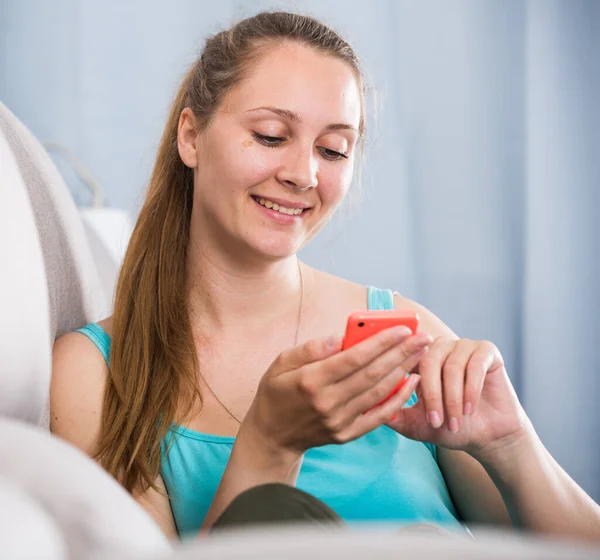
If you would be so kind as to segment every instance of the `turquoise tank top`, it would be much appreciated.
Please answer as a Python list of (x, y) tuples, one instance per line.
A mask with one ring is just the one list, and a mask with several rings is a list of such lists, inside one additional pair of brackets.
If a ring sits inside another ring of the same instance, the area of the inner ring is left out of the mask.
[[(469, 530), (462, 526), (441, 472), (438, 466), (435, 446), (407, 439), (386, 426), (382, 426), (358, 439), (342, 445), (329, 445), (311, 449), (305, 454), (296, 486), (323, 501), (348, 523), (365, 522), (389, 522), (396, 526), (422, 522), (434, 523), (451, 530)], [(175, 424), (161, 443), (162, 455), (161, 474), (171, 501), (171, 507), (180, 537), (184, 539), (196, 535), (201, 526), (218, 487), (230, 455), (235, 438), (201, 433)], [(99, 325), (92, 323), (77, 331), (89, 337), (100, 350), (108, 364), (111, 340)], [(394, 309), (393, 292), (368, 287), (368, 309)], [(414, 392), (406, 406), (414, 404), (418, 398)], [(166, 454), (167, 445), (172, 446)]]

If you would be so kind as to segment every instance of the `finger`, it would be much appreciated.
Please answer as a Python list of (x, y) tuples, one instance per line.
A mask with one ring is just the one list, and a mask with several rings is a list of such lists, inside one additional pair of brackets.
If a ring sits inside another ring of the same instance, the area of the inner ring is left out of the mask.
[[(422, 402), (418, 401), (412, 407), (403, 407), (385, 424), (407, 438), (422, 441), (429, 441), (438, 435), (438, 431), (431, 427), (426, 418), (424, 406)], [(419, 383), (416, 390), (417, 394), (421, 386), (421, 383)]]
[(441, 376), (442, 366), (456, 343), (457, 341), (439, 337), (431, 344), (427, 353), (421, 360), (419, 364), (419, 373), (422, 379), (420, 384), (428, 421), (433, 428), (439, 428), (444, 423), (444, 411), (442, 393), (442, 381)]
[(406, 403), (409, 399), (421, 380), (420, 376), (416, 374), (411, 374), (400, 390), (388, 401), (366, 413), (360, 415), (346, 428), (337, 433), (336, 437), (339, 443), (343, 443), (357, 438), (373, 430), (389, 421)]
[(275, 375), (294, 370), (312, 363), (324, 360), (340, 352), (343, 338), (340, 336), (331, 336), (329, 337), (311, 340), (301, 345), (282, 352), (275, 361), (272, 366)]
[(429, 341), (428, 336), (419, 339), (420, 335), (416, 335), (404, 342), (400, 347), (396, 347), (368, 366), (335, 386), (336, 396), (342, 403), (345, 413), (351, 416), (363, 413), (386, 400), (389, 396), (399, 385), (407, 380), (407, 375), (418, 363), (421, 358), (426, 352), (426, 346)]
[(422, 402), (423, 401), (422, 384), (420, 383), (417, 388), (416, 391), (417, 399)]
[(463, 397), (465, 381), (465, 373), (468, 361), (476, 347), (476, 343), (470, 340), (465, 339), (461, 339), (455, 342), (454, 348), (447, 357), (443, 365), (442, 372), (442, 386), (443, 390), (445, 411), (447, 415), (447, 422), (449, 430), (454, 433), (458, 432), (461, 426), (463, 413)]
[[(321, 364), (320, 375), (324, 377), (328, 384), (336, 383), (371, 363), (382, 355), (411, 337), (412, 333), (408, 327), (401, 326), (386, 329), (346, 350), (330, 357)], [(387, 370), (391, 371), (392, 367)], [(393, 366), (397, 366), (398, 362)]]
[(480, 343), (475, 350), (469, 360), (467, 365), (464, 392), (464, 415), (470, 415), (475, 411), (478, 404), (485, 380), (485, 376), (496, 360), (497, 349), (494, 345), (485, 343)]

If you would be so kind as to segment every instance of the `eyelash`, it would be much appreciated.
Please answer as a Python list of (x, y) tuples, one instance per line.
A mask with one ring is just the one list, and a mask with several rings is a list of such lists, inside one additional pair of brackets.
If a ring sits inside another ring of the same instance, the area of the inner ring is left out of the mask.
[[(256, 132), (252, 132), (253, 137), (259, 142), (264, 145), (268, 147), (273, 148), (277, 147), (277, 146), (286, 139), (282, 137), (275, 137), (262, 135)], [(343, 159), (347, 159), (348, 155), (325, 148), (319, 148), (324, 158), (331, 161), (338, 161), (343, 158)]]

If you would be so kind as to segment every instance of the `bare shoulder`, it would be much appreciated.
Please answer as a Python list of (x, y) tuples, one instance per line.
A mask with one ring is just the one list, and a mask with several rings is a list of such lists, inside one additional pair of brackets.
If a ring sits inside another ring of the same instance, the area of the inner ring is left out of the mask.
[(395, 309), (411, 309), (415, 311), (419, 314), (420, 320), (419, 330), (426, 332), (435, 337), (441, 336), (454, 339), (458, 338), (456, 334), (439, 318), (432, 312), (422, 305), (408, 298), (402, 296), (396, 293), (394, 296), (394, 301)]
[[(108, 368), (103, 356), (94, 343), (82, 333), (72, 332), (62, 336), (55, 342), (53, 350), (52, 371), (50, 394), (50, 426), (51, 432), (75, 445), (91, 457), (96, 454), (96, 444), (100, 429), (103, 396), (108, 372)], [(108, 326), (111, 318), (101, 322)]]
[[(307, 267), (310, 277), (319, 296), (319, 304), (329, 311), (338, 310), (346, 316), (350, 312), (368, 308), (368, 288), (364, 285), (318, 270)], [(394, 305), (396, 309), (412, 309), (420, 315), (420, 329), (428, 332), (434, 336), (441, 336), (457, 338), (451, 329), (439, 318), (432, 312), (422, 305), (415, 301), (396, 293), (394, 293)]]
[(314, 269), (308, 268), (307, 281), (311, 312), (307, 313), (304, 319), (313, 337), (324, 336), (334, 333), (344, 333), (348, 316), (355, 311), (367, 309), (368, 300), (366, 287), (357, 283)]
[(318, 290), (319, 295), (330, 305), (345, 307), (349, 307), (356, 310), (367, 307), (367, 290), (366, 286), (351, 281), (316, 269), (309, 269), (313, 281)]
[[(357, 283), (314, 269), (309, 269), (311, 277), (319, 294), (320, 306), (329, 312), (338, 313), (344, 318), (351, 312), (367, 308), (368, 304), (367, 297), (367, 287)], [(450, 338), (457, 338), (456, 334), (438, 317), (424, 306), (395, 292), (394, 297), (394, 305), (396, 309), (411, 309), (417, 312), (420, 318), (420, 330), (425, 331), (436, 337), (442, 336)]]
[(112, 337), (112, 328), (113, 320), (112, 316), (109, 317), (97, 322), (99, 323), (96, 323), (103, 328), (102, 329), (110, 336), (108, 337)]

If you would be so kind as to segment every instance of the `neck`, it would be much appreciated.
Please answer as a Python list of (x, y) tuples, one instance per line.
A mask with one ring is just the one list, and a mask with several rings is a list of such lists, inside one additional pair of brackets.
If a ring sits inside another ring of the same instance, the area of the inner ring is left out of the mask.
[(213, 335), (226, 332), (235, 333), (264, 326), (297, 315), (300, 302), (301, 288), (298, 268), (299, 262), (295, 256), (280, 260), (266, 261), (244, 261), (224, 251), (211, 251), (206, 248), (192, 242), (188, 255), (187, 269), (188, 301), (192, 326)]

